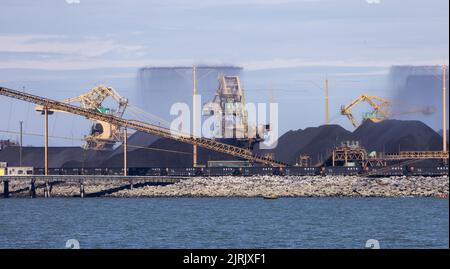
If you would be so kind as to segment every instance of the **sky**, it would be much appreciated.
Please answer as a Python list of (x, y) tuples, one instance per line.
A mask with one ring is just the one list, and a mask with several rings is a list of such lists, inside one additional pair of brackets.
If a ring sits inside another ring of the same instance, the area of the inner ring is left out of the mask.
[[(449, 64), (449, 1), (445, 0), (240, 0), (215, 1), (207, 0), (188, 1), (180, 0), (150, 1), (128, 0), (2, 0), (0, 4), (0, 85), (60, 100), (80, 94), (100, 83), (111, 85), (133, 102), (138, 68), (146, 66), (164, 66), (202, 64), (235, 65), (243, 67), (243, 83), (251, 100), (260, 101), (274, 100), (280, 103), (280, 132), (324, 124), (323, 100), (324, 79), (330, 79), (330, 115), (336, 123), (351, 129), (349, 122), (344, 118), (336, 116), (341, 104), (348, 103), (363, 91), (383, 96), (388, 92), (386, 77), (392, 65), (436, 65)], [(27, 133), (42, 133), (42, 122), (31, 105), (0, 97), (0, 129), (13, 132), (18, 130), (18, 121), (23, 119)], [(82, 137), (90, 127), (88, 121), (69, 115), (58, 115), (52, 119), (50, 130), (54, 136)], [(42, 138), (29, 136), (25, 144), (42, 144)], [(55, 140), (54, 145), (77, 145), (82, 142)], [(17, 138), (16, 134), (0, 133), (0, 139)], [(259, 92), (253, 89), (266, 89)]]

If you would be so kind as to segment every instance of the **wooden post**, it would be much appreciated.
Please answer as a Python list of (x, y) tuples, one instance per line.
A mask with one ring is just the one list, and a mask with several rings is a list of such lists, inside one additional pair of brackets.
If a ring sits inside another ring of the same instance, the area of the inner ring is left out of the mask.
[[(194, 65), (193, 68), (193, 133), (192, 131), (194, 139), (196, 138), (196, 65)], [(193, 145), (193, 167), (196, 167), (197, 165), (197, 146), (195, 142)]]
[(84, 198), (85, 194), (84, 185), (82, 181), (80, 181), (80, 197), (83, 198)]
[(347, 149), (345, 149), (344, 152), (344, 160), (345, 158), (344, 166), (347, 166), (348, 164), (348, 156)]
[(333, 149), (332, 156), (332, 165), (334, 168), (335, 164), (335, 152)]
[(23, 121), (20, 121), (20, 145), (19, 160), (19, 164), (22, 168), (23, 163), (22, 160), (22, 155), (23, 151), (22, 153), (23, 143)]
[(35, 198), (36, 196), (35, 181), (34, 177), (33, 180), (32, 178), (30, 182), (29, 193), (31, 198)]
[(123, 141), (124, 141), (123, 145), (124, 151), (124, 170), (123, 175), (126, 176), (127, 176), (127, 129), (128, 128), (124, 127), (124, 134), (123, 134), (124, 136)]
[(325, 115), (326, 119), (325, 124), (328, 125), (329, 123), (329, 105), (328, 88), (328, 78), (326, 81), (326, 85), (325, 89), (326, 93), (325, 104)]
[(5, 198), (9, 198), (9, 182), (8, 180), (4, 180), (3, 183), (3, 197)]
[(443, 94), (442, 98), (443, 102), (443, 152), (446, 153), (447, 151), (447, 136), (446, 117), (446, 75), (446, 65), (443, 65)]
[(48, 109), (45, 105), (44, 108), (44, 175), (48, 176)]
[(45, 182), (45, 186), (44, 193), (45, 198), (50, 198), (51, 194), (50, 195), (51, 191), (51, 187), (48, 180)]

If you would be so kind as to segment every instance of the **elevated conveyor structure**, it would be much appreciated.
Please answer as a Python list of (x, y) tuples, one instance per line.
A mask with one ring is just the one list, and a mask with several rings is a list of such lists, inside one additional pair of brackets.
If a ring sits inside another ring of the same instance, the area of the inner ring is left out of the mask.
[(45, 110), (57, 110), (66, 112), (85, 117), (91, 120), (101, 121), (106, 122), (119, 127), (123, 127), (152, 134), (158, 136), (190, 144), (195, 144), (200, 147), (242, 158), (250, 161), (272, 166), (275, 167), (285, 167), (286, 164), (267, 157), (257, 155), (246, 149), (226, 144), (210, 139), (192, 136), (191, 134), (176, 133), (169, 129), (138, 121), (125, 119), (108, 114), (104, 114), (97, 111), (75, 106), (70, 104), (18, 91), (2, 87), (0, 87), (0, 95), (1, 95), (42, 106)]

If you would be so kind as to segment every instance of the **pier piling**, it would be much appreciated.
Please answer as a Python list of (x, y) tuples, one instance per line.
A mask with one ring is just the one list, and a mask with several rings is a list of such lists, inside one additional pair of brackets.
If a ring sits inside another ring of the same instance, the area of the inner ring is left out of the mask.
[(8, 198), (9, 196), (9, 181), (5, 180), (3, 182), (3, 196), (4, 198)]
[(85, 194), (84, 183), (82, 182), (80, 182), (80, 197), (83, 198), (84, 198)]
[(31, 198), (36, 198), (36, 192), (35, 183), (35, 179), (31, 179), (29, 189), (29, 194)]
[(44, 190), (44, 194), (45, 198), (50, 198), (51, 194), (51, 186), (49, 182), (47, 181), (46, 181)]

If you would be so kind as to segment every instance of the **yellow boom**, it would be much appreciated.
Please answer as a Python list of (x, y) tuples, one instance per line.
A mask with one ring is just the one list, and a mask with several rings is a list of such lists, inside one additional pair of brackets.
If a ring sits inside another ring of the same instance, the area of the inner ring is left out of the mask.
[(352, 109), (358, 104), (362, 102), (368, 103), (374, 110), (365, 114), (364, 119), (369, 119), (375, 122), (379, 122), (389, 117), (389, 113), (387, 109), (391, 106), (391, 102), (385, 99), (379, 97), (367, 95), (368, 94), (362, 94), (348, 105), (344, 106), (341, 106), (341, 114), (347, 117), (351, 121), (352, 125), (356, 128), (359, 126), (359, 122), (355, 118), (352, 113)]

